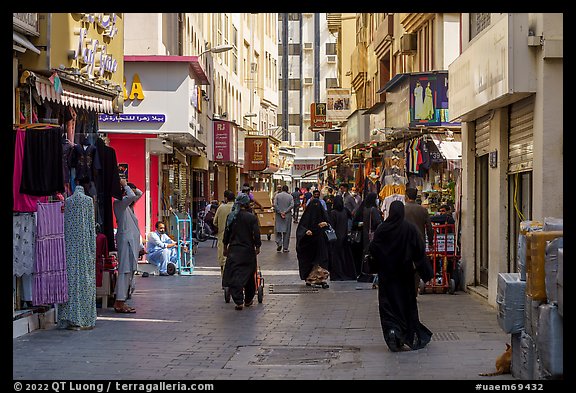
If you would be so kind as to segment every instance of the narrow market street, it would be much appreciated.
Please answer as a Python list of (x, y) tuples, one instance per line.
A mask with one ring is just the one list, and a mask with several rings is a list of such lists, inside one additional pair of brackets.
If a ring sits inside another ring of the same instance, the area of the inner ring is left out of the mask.
[(137, 314), (116, 314), (112, 308), (99, 309), (95, 329), (87, 331), (74, 331), (52, 328), (34, 331), (13, 340), (13, 380), (469, 380), (515, 380), (510, 374), (479, 378), (478, 373), (494, 371), (495, 358), (502, 353), (509, 338), (498, 326), (495, 310), (474, 295), (458, 291), (454, 294), (427, 294), (418, 296), (420, 319), (434, 334), (429, 345), (419, 351), (391, 352), (384, 343), (378, 315), (377, 293), (369, 283), (331, 282), (329, 289), (315, 289), (305, 286), (298, 276), (293, 225), (289, 253), (277, 253), (275, 243), (264, 236), (259, 262), (265, 281), (264, 302), (237, 312), (233, 303), (225, 303), (216, 260), (216, 249), (210, 240), (200, 244), (196, 257), (196, 265), (193, 276), (136, 276), (136, 290), (129, 303), (137, 309)]

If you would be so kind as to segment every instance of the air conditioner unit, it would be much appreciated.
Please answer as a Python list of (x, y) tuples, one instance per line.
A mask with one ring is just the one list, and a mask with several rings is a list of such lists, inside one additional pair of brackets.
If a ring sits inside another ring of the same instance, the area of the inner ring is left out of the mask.
[(304, 83), (305, 85), (309, 85), (313, 84), (313, 78), (311, 77), (308, 77), (304, 78)]
[(415, 33), (410, 33), (412, 34), (405, 34), (401, 36), (400, 43), (400, 50), (402, 54), (412, 54), (416, 53), (417, 49), (417, 37)]
[(336, 63), (337, 57), (336, 55), (327, 55), (327, 62), (330, 63)]
[(304, 50), (312, 50), (313, 48), (313, 43), (304, 43)]
[(259, 63), (253, 62), (251, 64), (251, 73), (255, 73), (257, 72), (258, 64)]

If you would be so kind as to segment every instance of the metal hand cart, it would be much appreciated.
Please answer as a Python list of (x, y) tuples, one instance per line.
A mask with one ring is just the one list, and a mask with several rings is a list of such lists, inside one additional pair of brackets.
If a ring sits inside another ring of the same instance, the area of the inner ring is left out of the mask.
[[(262, 303), (263, 301), (264, 289), (264, 279), (262, 275), (259, 265), (258, 264), (257, 268), (254, 279), (255, 279), (256, 289), (256, 291), (258, 303)], [(231, 296), (229, 291), (229, 287), (224, 287), (224, 294), (225, 302), (229, 304)]]
[(192, 219), (188, 213), (183, 213), (173, 212), (175, 218), (177, 250), (177, 265), (169, 264), (168, 271), (169, 275), (171, 269), (175, 269), (180, 275), (192, 275), (195, 267), (195, 259), (193, 255), (193, 238)]
[(425, 283), (421, 279), (419, 286), (419, 293), (424, 294), (428, 292), (435, 293), (445, 293), (454, 294), (457, 287), (456, 278), (460, 279), (460, 268), (459, 264), (460, 256), (457, 251), (455, 231), (455, 224), (433, 224), (434, 236), (432, 249), (430, 249), (426, 240), (426, 254), (432, 266), (433, 273), (433, 277), (429, 282)]

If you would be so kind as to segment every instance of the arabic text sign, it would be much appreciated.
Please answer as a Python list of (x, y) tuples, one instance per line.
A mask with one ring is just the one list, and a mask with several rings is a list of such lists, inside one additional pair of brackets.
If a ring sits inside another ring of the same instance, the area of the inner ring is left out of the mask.
[(231, 156), (230, 151), (231, 139), (232, 141), (231, 134), (230, 125), (228, 122), (218, 121), (214, 121), (214, 161), (226, 162), (230, 161)]
[(98, 120), (101, 122), (133, 122), (156, 123), (162, 123), (166, 121), (166, 114), (121, 114), (113, 115), (103, 114), (99, 114)]

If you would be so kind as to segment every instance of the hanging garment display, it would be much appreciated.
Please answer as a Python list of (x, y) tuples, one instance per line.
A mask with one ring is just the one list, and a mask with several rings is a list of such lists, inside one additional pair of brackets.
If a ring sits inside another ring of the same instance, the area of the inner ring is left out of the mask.
[(45, 196), (64, 191), (62, 160), (61, 127), (46, 127), (44, 128), (30, 128), (26, 129), (26, 136), (24, 146), (24, 152), (20, 190), (20, 193), (39, 196)]
[(68, 299), (67, 286), (66, 259), (64, 237), (64, 202), (46, 203), (38, 202), (37, 215), (36, 238), (36, 257), (34, 267), (33, 305), (40, 305), (60, 303), (65, 303)]
[(85, 328), (94, 326), (96, 321), (96, 272), (94, 264), (96, 257), (96, 241), (94, 211), (93, 199), (86, 195), (82, 186), (77, 186), (73, 195), (67, 198), (65, 202), (64, 225), (64, 231), (66, 258), (66, 268), (68, 287), (68, 301), (60, 306), (58, 314), (58, 327), (64, 327), (76, 326)]
[(13, 275), (20, 277), (25, 274), (32, 274), (34, 265), (35, 253), (36, 222), (35, 213), (18, 213), (13, 215)]
[(35, 212), (37, 208), (37, 201), (47, 202), (48, 197), (44, 196), (34, 196), (20, 193), (21, 180), (22, 176), (24, 152), (25, 146), (26, 131), (23, 129), (17, 129), (15, 132), (14, 168), (13, 173), (13, 211), (18, 212)]

